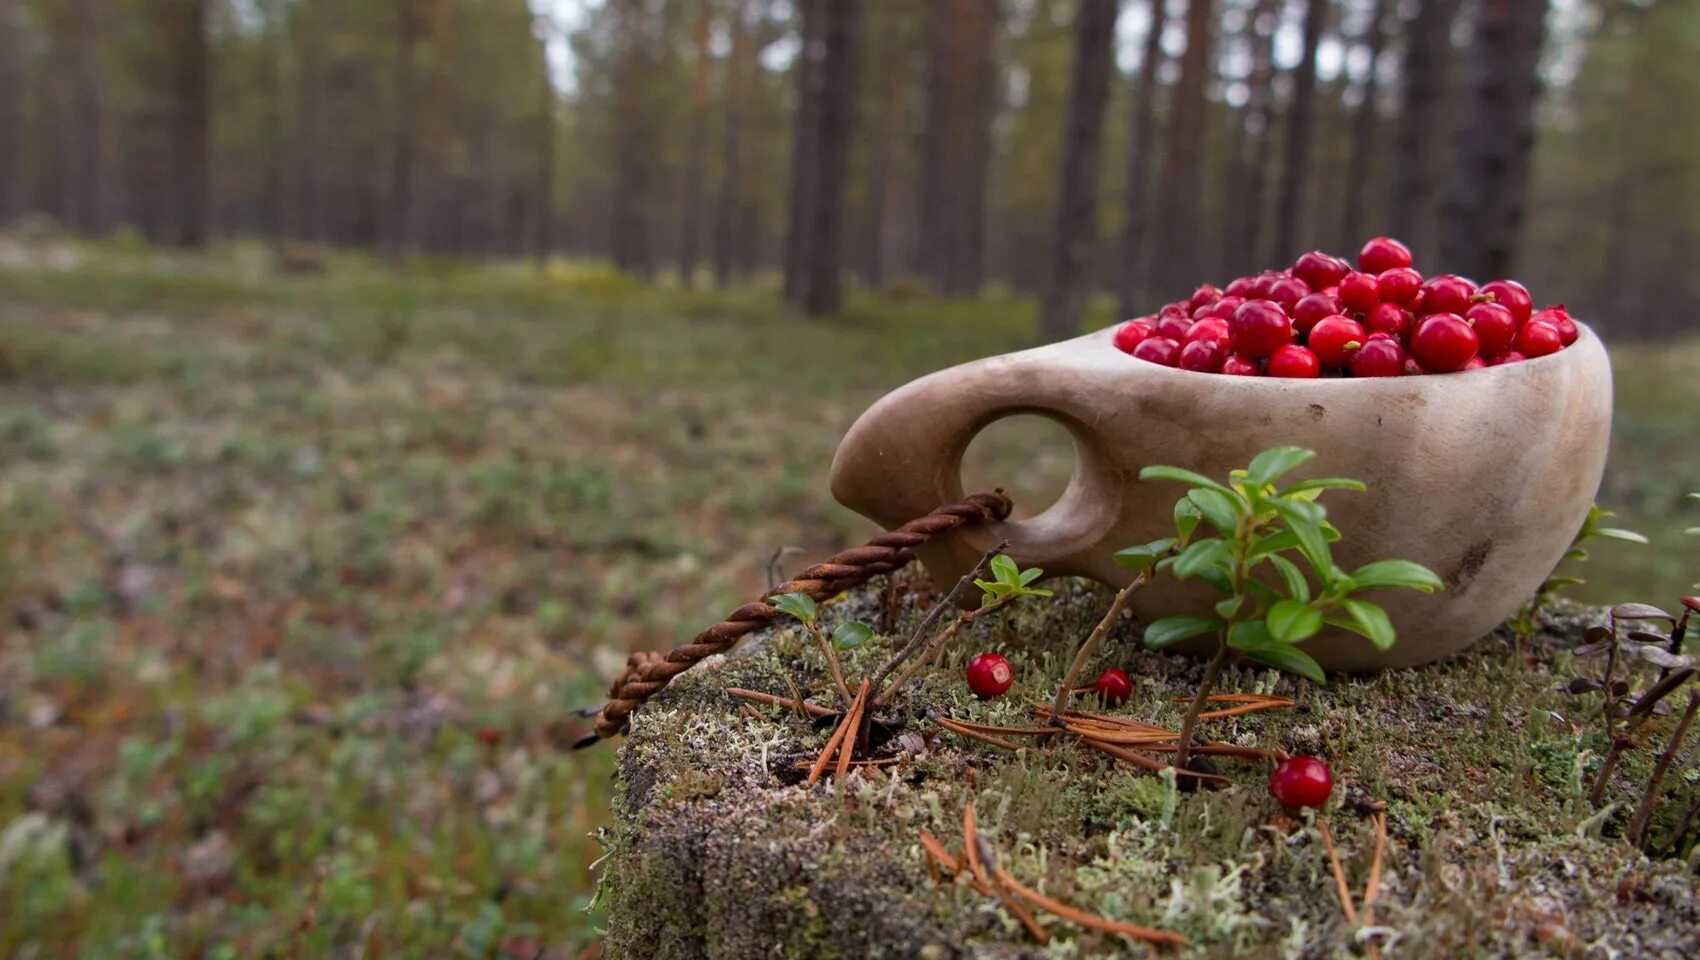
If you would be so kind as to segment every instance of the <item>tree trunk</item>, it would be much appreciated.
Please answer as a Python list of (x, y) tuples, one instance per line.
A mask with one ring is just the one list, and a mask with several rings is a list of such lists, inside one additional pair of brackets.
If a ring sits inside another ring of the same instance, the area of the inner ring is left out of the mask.
[(1365, 37), (1369, 57), (1368, 72), (1361, 88), (1362, 98), (1352, 118), (1352, 143), (1346, 176), (1344, 204), (1340, 233), (1340, 250), (1353, 249), (1365, 239), (1362, 235), (1365, 199), (1373, 165), (1379, 88), (1378, 66), (1385, 43), (1386, 33), (1384, 22), (1391, 8), (1390, 0), (1375, 0)]
[(0, 228), (22, 212), (24, 194), (22, 189), (24, 136), (23, 132), (22, 83), (24, 77), (21, 36), (21, 0), (0, 0), (0, 131), (7, 131), (0, 139)]
[(1103, 121), (1113, 63), (1115, 26), (1119, 11), (1119, 0), (1080, 0), (1075, 27), (1074, 59), (1056, 212), (1051, 272), (1041, 308), (1040, 327), (1046, 338), (1060, 339), (1077, 333), (1088, 292), (1088, 262), (1095, 240), (1096, 220), (1094, 213), (1102, 157)]
[(1241, 149), (1235, 153), (1231, 167), (1234, 182), (1230, 185), (1226, 274), (1244, 274), (1257, 268), (1255, 260), (1264, 225), (1263, 214), (1273, 150), (1275, 62), (1273, 52), (1282, 0), (1260, 0), (1247, 27), (1251, 35), (1252, 67), (1249, 79), (1250, 92), (1242, 125), (1245, 131)]
[(815, 147), (814, 199), (810, 206), (812, 223), (809, 232), (806, 288), (803, 293), (804, 312), (811, 316), (834, 314), (842, 310), (843, 298), (841, 271), (850, 144), (855, 122), (855, 95), (862, 0), (832, 0), (826, 12)]
[(1406, 51), (1400, 74), (1404, 77), (1403, 103), (1397, 127), (1394, 176), (1389, 221), (1391, 232), (1411, 246), (1420, 265), (1431, 251), (1431, 230), (1436, 184), (1436, 141), (1451, 133), (1442, 121), (1447, 92), (1443, 80), (1449, 57), (1451, 28), (1460, 0), (1423, 0), (1414, 18), (1408, 23)]
[(1296, 255), (1311, 158), (1311, 139), (1316, 106), (1316, 56), (1328, 10), (1329, 0), (1308, 0), (1303, 26), (1303, 48), (1301, 61), (1295, 69), (1293, 91), (1284, 144), (1284, 163), (1275, 226), (1274, 248), (1268, 262), (1279, 265), (1290, 262)]
[(167, 31), (171, 53), (172, 182), (176, 199), (175, 241), (183, 247), (204, 247), (211, 229), (211, 124), (207, 0), (173, 0), (167, 14), (170, 18)]
[(414, 250), (413, 209), (414, 168), (417, 140), (416, 48), (420, 29), (416, 0), (396, 0), (394, 83), (394, 111), (388, 191), (388, 211), (387, 252), (392, 261), (404, 258)]
[(887, 213), (891, 195), (890, 187), (905, 119), (909, 53), (903, 41), (901, 18), (887, 11), (878, 19), (883, 29), (870, 50), (870, 75), (879, 79), (878, 122), (872, 136), (866, 179), (858, 271), (867, 287), (877, 288), (884, 283)]
[(106, 109), (101, 46), (103, 27), (99, 0), (78, 0), (75, 15), (73, 50), (74, 146), (69, 165), (71, 170), (70, 189), (76, 227), (86, 235), (104, 234), (109, 222), (109, 209), (107, 191)]
[(693, 28), (693, 60), (691, 70), (690, 118), (684, 162), (685, 170), (677, 268), (681, 285), (687, 288), (693, 285), (700, 249), (702, 228), (704, 167), (708, 150), (708, 125), (710, 94), (710, 59), (709, 40), (713, 14), (708, 0), (698, 0)]
[(1545, 36), (1546, 0), (1482, 0), (1471, 57), (1475, 70), (1468, 104), (1457, 139), (1459, 150), (1444, 207), (1442, 250), (1446, 269), (1485, 280), (1510, 274), (1524, 212), (1535, 136), (1534, 115), (1540, 91), (1538, 63)]
[(735, 7), (731, 49), (726, 61), (723, 85), (724, 112), (721, 147), (721, 181), (716, 204), (714, 246), (714, 269), (716, 286), (725, 287), (732, 283), (737, 249), (737, 225), (740, 209), (741, 148), (744, 120), (751, 24), (751, 0), (740, 0)]
[(996, 109), (998, 85), (994, 46), (1001, 13), (997, 0), (944, 0), (933, 7), (929, 30), (929, 60), (922, 153), (922, 174), (917, 199), (917, 269), (947, 295), (972, 295), (983, 283), (985, 195), (990, 156), (990, 132)]
[(1147, 228), (1147, 185), (1153, 150), (1157, 72), (1163, 56), (1161, 37), (1167, 23), (1167, 0), (1148, 0), (1151, 16), (1131, 104), (1127, 166), (1125, 179), (1118, 296), (1119, 316), (1131, 317), (1139, 313), (1139, 297), (1144, 285), (1143, 251)]
[(650, 87), (652, 82), (648, 16), (643, 0), (619, 0), (618, 25), (619, 43), (615, 80), (615, 115), (613, 120), (612, 143), (615, 168), (614, 202), (610, 225), (610, 245), (616, 266), (647, 278), (654, 273), (649, 213), (651, 203), (653, 147)]
[(813, 204), (817, 193), (815, 183), (818, 167), (819, 104), (821, 81), (822, 35), (825, 17), (821, 7), (828, 0), (797, 0), (797, 12), (800, 17), (800, 47), (793, 68), (796, 82), (787, 225), (783, 255), (783, 295), (788, 301), (801, 302), (807, 283), (807, 269), (812, 260), (808, 245), (813, 238)]
[(1198, 274), (1199, 224), (1203, 181), (1205, 88), (1212, 66), (1213, 27), (1215, 20), (1214, 0), (1190, 0), (1187, 18), (1187, 47), (1181, 61), (1181, 73), (1173, 95), (1173, 109), (1162, 175), (1162, 214), (1158, 219), (1168, 254), (1164, 272), (1168, 277), (1195, 278)]
[(556, 157), (556, 94), (550, 72), (548, 46), (554, 23), (545, 18), (543, 34), (538, 40), (539, 98), (536, 135), (536, 175), (532, 219), (531, 252), (535, 273), (543, 274), (553, 253), (554, 241), (554, 188)]

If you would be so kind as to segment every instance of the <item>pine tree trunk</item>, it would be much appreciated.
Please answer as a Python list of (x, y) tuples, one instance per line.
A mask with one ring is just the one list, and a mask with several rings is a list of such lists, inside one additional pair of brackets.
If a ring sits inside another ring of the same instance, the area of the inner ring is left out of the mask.
[(1375, 150), (1379, 85), (1378, 65), (1384, 48), (1386, 36), (1385, 21), (1391, 9), (1390, 0), (1376, 0), (1365, 35), (1369, 59), (1368, 72), (1361, 88), (1362, 98), (1352, 118), (1352, 143), (1345, 184), (1345, 194), (1338, 248), (1343, 250), (1354, 249), (1366, 238), (1362, 235), (1365, 203)]
[(879, 20), (884, 29), (869, 51), (872, 76), (880, 82), (879, 117), (872, 144), (866, 183), (859, 257), (859, 272), (865, 284), (876, 289), (884, 283), (886, 262), (886, 234), (894, 173), (906, 120), (910, 51), (904, 42), (901, 16), (883, 10)]
[(1080, 0), (1075, 27), (1074, 59), (1055, 220), (1051, 272), (1041, 307), (1040, 330), (1048, 339), (1060, 339), (1077, 333), (1088, 294), (1090, 256), (1096, 239), (1095, 207), (1102, 156), (1103, 121), (1113, 64), (1115, 27), (1120, 0)]
[(809, 244), (813, 238), (814, 203), (817, 192), (819, 119), (823, 30), (826, 17), (822, 7), (828, 0), (797, 0), (797, 11), (800, 18), (800, 48), (793, 67), (796, 83), (787, 225), (783, 255), (783, 295), (788, 301), (801, 302), (807, 285), (807, 270), (812, 260)]
[(77, 0), (72, 54), (74, 117), (74, 145), (70, 160), (70, 195), (77, 228), (87, 235), (103, 234), (109, 223), (105, 93), (101, 46), (103, 29), (100, 0)]
[(23, 152), (24, 146), (22, 96), (23, 69), (21, 35), (21, 0), (0, 0), (0, 131), (7, 131), (0, 139), (0, 226), (4, 226), (22, 211), (24, 202), (23, 179)]
[(1274, 42), (1282, 0), (1260, 0), (1247, 26), (1250, 36), (1253, 62), (1249, 81), (1250, 91), (1242, 127), (1245, 131), (1241, 147), (1235, 154), (1230, 169), (1234, 178), (1229, 190), (1228, 235), (1224, 244), (1227, 256), (1226, 274), (1244, 274), (1256, 269), (1255, 260), (1265, 221), (1263, 216), (1274, 142)]
[(395, 101), (387, 201), (388, 214), (387, 253), (392, 260), (400, 260), (414, 250), (413, 209), (414, 168), (417, 139), (416, 49), (420, 25), (415, 0), (396, 0), (395, 42), (393, 72)]
[(803, 293), (804, 312), (811, 316), (834, 314), (842, 310), (843, 296), (841, 269), (845, 230), (845, 215), (850, 145), (855, 123), (855, 95), (862, 0), (831, 0), (825, 16), (815, 150), (814, 199), (810, 206), (812, 225), (808, 247), (806, 287)]
[(207, 0), (173, 0), (168, 14), (171, 57), (173, 185), (176, 196), (176, 243), (186, 247), (202, 247), (207, 243), (211, 224), (211, 124)]
[(1442, 253), (1446, 269), (1485, 280), (1510, 274), (1525, 208), (1535, 135), (1535, 111), (1540, 91), (1538, 64), (1545, 37), (1546, 0), (1482, 0), (1470, 60), (1476, 70), (1458, 137), (1459, 149), (1443, 210)]
[(684, 162), (683, 206), (677, 265), (681, 286), (693, 287), (701, 241), (703, 210), (704, 170), (708, 148), (709, 86), (711, 64), (709, 40), (713, 16), (708, 0), (698, 0), (693, 28), (693, 53), (689, 126)]
[(1173, 108), (1161, 179), (1162, 201), (1158, 220), (1168, 255), (1162, 265), (1162, 275), (1181, 279), (1182, 284), (1199, 275), (1199, 224), (1202, 198), (1204, 122), (1206, 83), (1212, 69), (1213, 28), (1215, 21), (1214, 0), (1190, 0), (1187, 17), (1187, 47), (1181, 61), (1181, 73), (1172, 98)]
[(1148, 0), (1151, 17), (1143, 48), (1143, 54), (1131, 101), (1127, 166), (1125, 179), (1118, 295), (1118, 310), (1121, 317), (1131, 317), (1139, 313), (1139, 296), (1144, 286), (1145, 273), (1143, 263), (1148, 211), (1147, 187), (1154, 143), (1157, 72), (1163, 56), (1161, 37), (1167, 23), (1167, 0)]
[(1407, 43), (1401, 74), (1404, 80), (1403, 103), (1396, 129), (1395, 163), (1389, 223), (1392, 234), (1406, 242), (1417, 255), (1417, 263), (1424, 264), (1432, 250), (1431, 232), (1438, 178), (1436, 150), (1437, 140), (1452, 133), (1442, 121), (1447, 92), (1444, 82), (1445, 70), (1450, 61), (1450, 33), (1460, 0), (1423, 0), (1414, 18), (1407, 25)]
[(654, 275), (649, 211), (653, 186), (652, 106), (649, 90), (652, 82), (648, 14), (643, 0), (619, 0), (619, 36), (615, 83), (615, 114), (612, 134), (615, 186), (609, 229), (611, 250), (615, 264), (623, 270), (648, 278)]
[(735, 7), (731, 49), (725, 64), (724, 95), (724, 114), (721, 145), (721, 179), (716, 204), (713, 260), (716, 286), (728, 287), (733, 279), (737, 247), (737, 226), (740, 208), (739, 184), (741, 176), (741, 140), (743, 132), (750, 38), (751, 0), (740, 0)]
[(953, 68), (958, 120), (953, 131), (954, 153), (959, 158), (949, 182), (949, 201), (945, 217), (946, 257), (940, 287), (948, 295), (976, 296), (984, 283), (986, 193), (991, 157), (991, 132), (997, 109), (999, 88), (995, 46), (1001, 15), (1000, 4), (994, 0), (971, 0), (958, 19), (961, 42)]
[(1328, 10), (1328, 0), (1308, 0), (1303, 26), (1303, 57), (1295, 69), (1292, 99), (1284, 141), (1284, 163), (1275, 226), (1274, 246), (1268, 262), (1272, 264), (1286, 264), (1296, 257), (1301, 217), (1305, 210), (1305, 194), (1311, 160), (1311, 140), (1316, 107), (1316, 56)]
[(556, 156), (556, 95), (551, 76), (548, 55), (549, 38), (546, 34), (538, 39), (538, 66), (539, 100), (536, 124), (536, 177), (532, 218), (531, 253), (535, 271), (540, 274), (544, 272), (553, 253), (554, 241), (554, 187)]

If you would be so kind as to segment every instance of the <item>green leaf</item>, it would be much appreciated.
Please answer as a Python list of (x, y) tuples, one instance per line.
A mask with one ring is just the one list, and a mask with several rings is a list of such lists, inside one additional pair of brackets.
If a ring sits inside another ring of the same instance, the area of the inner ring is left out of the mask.
[(1246, 598), (1242, 593), (1227, 598), (1218, 602), (1215, 606), (1216, 613), (1224, 618), (1231, 618), (1239, 610)]
[(1224, 621), (1214, 618), (1181, 615), (1159, 619), (1147, 626), (1144, 637), (1145, 645), (1154, 648), (1162, 648), (1190, 638), (1219, 631), (1225, 625)]
[(1307, 604), (1311, 598), (1311, 592), (1306, 578), (1296, 565), (1286, 558), (1278, 555), (1269, 555), (1268, 560), (1276, 569), (1285, 584), (1288, 596)]
[(1042, 568), (1030, 568), (1020, 572), (1019, 581), (1021, 585), (1025, 586), (1042, 576), (1043, 572)]
[(1402, 560), (1384, 560), (1367, 564), (1352, 572), (1351, 577), (1359, 589), (1386, 588), (1400, 588), (1418, 590), (1425, 593), (1430, 593), (1443, 588), (1442, 581), (1431, 571), (1419, 564)]
[(1169, 553), (1176, 541), (1172, 538), (1152, 541), (1146, 544), (1123, 549), (1115, 554), (1114, 558), (1119, 565), (1136, 570), (1148, 570), (1159, 559)]
[(768, 602), (777, 609), (807, 624), (814, 624), (818, 616), (818, 607), (814, 600), (804, 593), (788, 593), (769, 598)]
[(1020, 574), (1018, 566), (1012, 558), (1005, 554), (999, 554), (993, 558), (990, 564), (990, 569), (997, 581), (1005, 583), (1018, 583)]
[(1271, 503), (1295, 536), (1300, 550), (1320, 577), (1326, 577), (1334, 568), (1326, 537), (1320, 527), (1319, 506), (1278, 499)]
[(1187, 542), (1201, 521), (1202, 515), (1194, 504), (1187, 498), (1183, 496), (1176, 504), (1173, 513), (1178, 539), (1183, 544)]
[(1276, 479), (1293, 469), (1316, 456), (1314, 451), (1292, 446), (1279, 446), (1263, 451), (1253, 458), (1246, 471), (1248, 481), (1259, 487), (1272, 483)]
[(1232, 562), (1232, 550), (1226, 541), (1218, 539), (1208, 539), (1195, 542), (1178, 556), (1173, 567), (1173, 572), (1176, 577), (1183, 580), (1198, 576), (1210, 569), (1225, 570)]
[(849, 621), (839, 625), (832, 636), (832, 645), (839, 650), (847, 650), (852, 649), (864, 643), (874, 635), (873, 627), (859, 621)]
[(1342, 602), (1361, 634), (1367, 638), (1379, 649), (1385, 651), (1394, 645), (1396, 638), (1395, 631), (1384, 609), (1376, 604), (1361, 600), (1347, 599)]
[(1187, 495), (1187, 499), (1191, 501), (1211, 524), (1225, 536), (1234, 536), (1238, 531), (1239, 521), (1243, 513), (1243, 503), (1238, 498), (1230, 497), (1210, 489), (1193, 489)]
[(1263, 619), (1237, 621), (1230, 629), (1228, 635), (1228, 644), (1236, 649), (1247, 650), (1259, 649), (1277, 643)]
[(1649, 544), (1648, 538), (1641, 534), (1630, 530), (1618, 528), (1598, 528), (1593, 533), (1599, 537), (1640, 544)]
[(1310, 656), (1297, 648), (1289, 646), (1274, 646), (1251, 650), (1248, 654), (1249, 658), (1257, 662), (1305, 677), (1318, 684), (1325, 684), (1326, 680), (1320, 665)]
[(1231, 488), (1219, 482), (1192, 471), (1177, 467), (1162, 465), (1152, 465), (1141, 469), (1138, 477), (1142, 480), (1168, 480), (1183, 483), (1189, 486), (1208, 488), (1229, 496), (1236, 495)]
[(1683, 532), (1685, 535), (1694, 536), (1700, 536), (1700, 526), (1686, 528)]
[(1286, 644), (1296, 644), (1316, 634), (1323, 626), (1323, 616), (1321, 612), (1305, 603), (1294, 600), (1282, 600), (1271, 607), (1266, 618), (1268, 631), (1276, 641)]
[(1280, 495), (1285, 497), (1297, 494), (1330, 489), (1342, 489), (1363, 492), (1368, 489), (1363, 482), (1354, 479), (1342, 477), (1325, 477), (1301, 481), (1280, 490)]

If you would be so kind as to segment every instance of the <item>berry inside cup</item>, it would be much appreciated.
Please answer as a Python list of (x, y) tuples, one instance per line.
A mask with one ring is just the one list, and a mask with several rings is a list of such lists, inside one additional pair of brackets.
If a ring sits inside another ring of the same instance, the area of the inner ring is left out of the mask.
[(1520, 362), (1556, 353), (1577, 342), (1579, 329), (1562, 304), (1536, 308), (1527, 288), (1513, 279), (1497, 279), (1483, 284), (1452, 274), (1424, 275), (1414, 268), (1410, 248), (1392, 237), (1375, 237), (1364, 244), (1354, 260), (1315, 250), (1304, 254), (1285, 270), (1265, 271), (1233, 279), (1221, 287), (1205, 283), (1184, 300), (1164, 305), (1157, 313), (1125, 322), (1115, 331), (1114, 346), (1139, 360), (1198, 373), (1299, 379), (1449, 374)]

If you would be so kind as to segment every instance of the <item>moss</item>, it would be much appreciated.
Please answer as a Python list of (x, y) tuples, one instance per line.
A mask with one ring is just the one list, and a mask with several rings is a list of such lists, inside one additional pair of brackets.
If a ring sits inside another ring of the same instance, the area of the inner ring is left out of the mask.
[[(1314, 816), (1289, 818), (1267, 800), (1261, 764), (1223, 763), (1228, 788), (1182, 795), (1171, 781), (1062, 744), (1012, 753), (956, 737), (931, 722), (939, 713), (993, 723), (1031, 724), (1030, 703), (1048, 700), (1068, 655), (1109, 602), (1101, 589), (1069, 583), (1050, 601), (1028, 603), (996, 622), (978, 624), (880, 717), (907, 734), (882, 749), (925, 744), (890, 767), (805, 789), (800, 768), (819, 753), (827, 733), (778, 708), (749, 707), (722, 692), (731, 685), (784, 693), (788, 678), (825, 704), (831, 696), (820, 654), (790, 631), (775, 632), (687, 674), (637, 714), (621, 754), (616, 827), (603, 881), (610, 955), (620, 957), (1077, 957), (1135, 948), (1053, 919), (1051, 944), (1041, 949), (994, 899), (931, 880), (916, 839), (920, 828), (959, 848), (962, 804), (973, 800), (981, 829), (1004, 866), (1030, 886), (1104, 916), (1177, 930), (1189, 937), (1188, 956), (1345, 956), (1359, 935), (1342, 918)], [(1562, 695), (1566, 647), (1595, 612), (1560, 604), (1539, 639), (1546, 664), (1529, 666), (1500, 635), (1451, 660), (1420, 669), (1338, 679), (1326, 689), (1263, 670), (1231, 669), (1221, 689), (1278, 692), (1296, 698), (1294, 708), (1210, 722), (1213, 738), (1328, 756), (1343, 785), (1326, 811), (1353, 888), (1362, 890), (1374, 832), (1355, 801), (1386, 800), (1391, 841), (1372, 934), (1386, 957), (1553, 954), (1588, 943), (1625, 956), (1692, 955), (1700, 950), (1695, 878), (1680, 860), (1651, 861), (1621, 841), (1623, 811), (1580, 831), (1591, 814), (1580, 787), (1593, 742), (1597, 702)], [(1198, 680), (1198, 663), (1140, 650), (1131, 620), (1114, 630), (1102, 656), (1134, 674), (1135, 695), (1119, 713), (1173, 725), (1181, 708), (1171, 700)], [(968, 655), (997, 648), (1015, 663), (1018, 685), (1003, 699), (979, 702), (955, 681)], [(876, 620), (877, 591), (847, 594), (827, 616)], [(845, 669), (856, 675), (879, 664), (896, 642), (881, 638), (856, 651)], [(1634, 805), (1633, 783), (1626, 778), (1613, 798)], [(904, 636), (920, 615), (911, 607), (894, 633)]]

